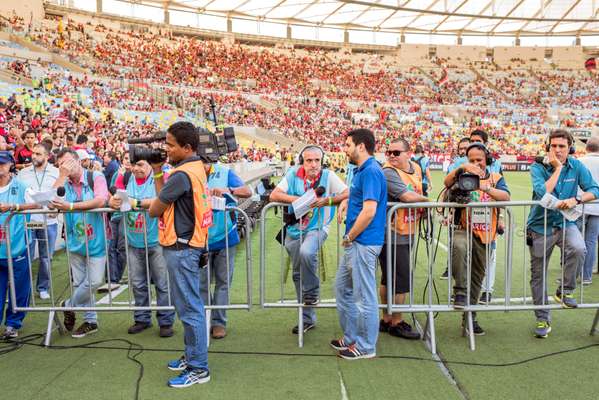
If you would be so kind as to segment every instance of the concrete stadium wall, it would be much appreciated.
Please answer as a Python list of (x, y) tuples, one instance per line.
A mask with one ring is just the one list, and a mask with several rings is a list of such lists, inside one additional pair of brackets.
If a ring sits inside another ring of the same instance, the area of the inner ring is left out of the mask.
[(454, 60), (457, 59), (472, 61), (486, 61), (486, 48), (483, 46), (458, 46), (440, 45), (436, 45), (438, 58), (450, 58)]

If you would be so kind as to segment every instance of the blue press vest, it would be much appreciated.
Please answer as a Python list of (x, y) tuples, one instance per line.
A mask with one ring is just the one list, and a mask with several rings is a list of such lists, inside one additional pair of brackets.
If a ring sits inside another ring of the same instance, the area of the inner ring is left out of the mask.
[[(229, 236), (232, 231), (237, 229), (236, 221), (232, 221), (230, 211), (213, 210), (213, 225), (209, 228), (208, 235), (209, 241), (208, 245), (209, 249), (213, 245), (225, 239), (225, 229)], [(208, 189), (221, 188), (227, 188), (228, 184), (229, 168), (226, 167), (220, 164), (212, 164), (212, 169), (210, 174), (208, 177)], [(226, 215), (227, 230), (225, 228), (225, 215)], [(234, 243), (229, 243), (229, 246), (236, 244), (234, 240)]]
[[(126, 233), (129, 245), (135, 248), (145, 248), (144, 233), (144, 225), (147, 225), (146, 232), (146, 238), (148, 247), (152, 247), (158, 245), (158, 218), (151, 218), (147, 211), (140, 212), (138, 211), (125, 212), (125, 225)], [(148, 199), (156, 197), (155, 186), (153, 177), (149, 176), (142, 185), (138, 185), (134, 176), (131, 176), (126, 189), (129, 196), (138, 200)]]
[[(84, 222), (83, 212), (65, 214), (65, 225), (67, 232), (67, 243), (69, 251), (85, 256), (86, 252), (85, 238), (88, 237), (88, 242), (89, 256), (96, 257), (105, 256), (105, 235), (103, 219), (103, 214), (99, 213), (85, 213), (85, 226)], [(83, 184), (81, 194), (81, 198), (78, 198), (76, 192), (71, 183), (67, 181), (65, 184), (66, 193), (65, 198), (67, 202), (80, 202), (94, 199), (94, 194), (87, 182), (88, 174), (83, 170)], [(94, 180), (100, 173), (95, 171), (93, 175)]]
[[(11, 256), (14, 258), (22, 255), (26, 252), (25, 223), (29, 220), (29, 216), (25, 217), (23, 214), (12, 216), (9, 226), (9, 230), (11, 242)], [(10, 181), (8, 190), (0, 194), (0, 202), (11, 204), (24, 204), (26, 187), (24, 183), (14, 178)], [(0, 214), (0, 259), (8, 259), (6, 236), (7, 233), (4, 228), (4, 224), (10, 212)]]
[[(302, 235), (310, 231), (322, 229), (325, 226), (329, 225), (335, 214), (335, 206), (331, 207), (314, 208), (312, 212), (313, 214), (306, 228), (302, 230)], [(301, 196), (306, 193), (304, 186), (304, 180), (298, 177), (297, 173), (298, 168), (290, 169), (286, 176), (289, 188), (288, 189), (288, 194), (294, 196)], [(292, 238), (297, 240), (300, 236), (299, 224), (295, 224), (287, 227), (287, 234)], [(328, 187), (329, 169), (323, 169), (320, 181), (318, 186)], [(326, 214), (324, 210), (329, 209), (329, 215), (326, 221), (324, 219)], [(322, 195), (326, 197), (330, 195), (330, 193), (326, 192)], [(291, 205), (289, 208), (290, 212), (293, 212)]]

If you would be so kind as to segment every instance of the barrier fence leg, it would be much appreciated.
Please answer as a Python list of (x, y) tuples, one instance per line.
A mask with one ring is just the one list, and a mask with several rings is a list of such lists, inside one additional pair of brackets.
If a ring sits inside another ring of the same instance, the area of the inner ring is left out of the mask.
[(50, 311), (48, 317), (47, 329), (46, 334), (44, 340), (44, 346), (48, 348), (51, 344), (51, 339), (55, 324), (61, 335), (65, 335), (66, 331), (59, 317), (56, 313), (56, 311)]
[(210, 309), (205, 309), (206, 327), (207, 348), (208, 347), (210, 346), (211, 336), (211, 314), (212, 310)]
[(428, 339), (430, 350), (433, 355), (437, 355), (436, 348), (436, 338), (434, 320), (434, 313), (430, 311), (427, 315), (427, 322), (428, 330), (424, 333), (428, 335)]
[(472, 312), (468, 311), (466, 314), (465, 328), (463, 330), (463, 336), (468, 335), (469, 342), (469, 346), (471, 351), (475, 351), (475, 339), (473, 329), (473, 319)]
[(300, 307), (298, 307), (298, 347), (303, 348), (303, 344), (304, 340), (303, 336), (304, 332), (303, 327), (303, 306), (300, 305)]
[(592, 336), (594, 336), (596, 332), (596, 328), (598, 323), (599, 323), (599, 308), (596, 312), (591, 329), (590, 334)]

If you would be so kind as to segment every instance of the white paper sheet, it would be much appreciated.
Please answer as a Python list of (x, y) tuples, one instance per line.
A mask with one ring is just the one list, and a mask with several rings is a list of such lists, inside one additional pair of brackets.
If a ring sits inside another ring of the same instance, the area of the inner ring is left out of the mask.
[(294, 201), (292, 205), (296, 219), (300, 219), (311, 210), (310, 206), (316, 199), (316, 194), (314, 190), (310, 189), (302, 196)]
[[(561, 201), (551, 194), (547, 192), (540, 201), (541, 206), (548, 209), (557, 210), (557, 204)], [(575, 221), (581, 217), (581, 212), (577, 207), (565, 210), (559, 210), (565, 218), (569, 221)]]

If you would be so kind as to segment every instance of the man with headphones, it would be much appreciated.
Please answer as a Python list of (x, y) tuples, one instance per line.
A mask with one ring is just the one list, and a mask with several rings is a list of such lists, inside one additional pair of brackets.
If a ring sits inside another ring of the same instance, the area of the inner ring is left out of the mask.
[[(453, 210), (460, 213), (459, 218), (454, 219), (454, 225), (450, 226), (453, 233), (451, 267), (451, 271), (454, 282), (454, 308), (461, 309), (468, 305), (477, 305), (481, 287), (483, 282), (492, 244), (496, 239), (499, 214), (499, 208), (485, 207), (487, 208), (466, 208)], [(447, 175), (443, 184), (449, 189), (456, 183), (460, 173), (468, 173), (478, 175), (480, 179), (480, 185), (478, 190), (470, 192), (470, 201), (475, 202), (510, 201), (510, 193), (502, 175), (489, 169), (493, 159), (490, 153), (484, 144), (477, 142), (470, 144), (466, 152), (469, 161)], [(479, 325), (473, 312), (473, 333), (477, 335), (484, 335), (485, 331)], [(469, 259), (471, 263), (470, 276), (470, 291), (468, 294), (468, 278), (467, 274)], [(467, 325), (463, 319), (462, 326), (465, 330)]]
[[(318, 145), (308, 145), (299, 153), (299, 165), (291, 168), (271, 193), (270, 201), (290, 204), (310, 190), (314, 190), (321, 194), (311, 205), (313, 211), (299, 220), (287, 225), (283, 236), (285, 247), (291, 259), (293, 267), (293, 279), (298, 300), (309, 306), (315, 306), (319, 300), (320, 282), (318, 272), (318, 253), (322, 245), (327, 238), (330, 224), (335, 214), (335, 206), (348, 197), (348, 189), (344, 182), (331, 170), (324, 168), (325, 153)], [(303, 333), (315, 327), (316, 321), (316, 315), (314, 307), (304, 307), (303, 312)], [(297, 326), (292, 329), (292, 333), (297, 334), (301, 327)]]
[[(579, 204), (599, 198), (599, 188), (586, 166), (572, 156), (575, 152), (573, 137), (566, 130), (558, 129), (550, 133), (546, 144), (547, 158), (534, 163), (531, 167), (531, 174), (533, 190), (533, 200), (540, 200), (549, 193), (558, 199), (557, 210), (545, 209), (539, 205), (532, 206), (527, 222), (527, 242), (531, 256), (531, 286), (534, 305), (548, 305), (547, 288), (547, 274), (549, 262), (553, 249), (557, 245), (561, 247), (562, 256), (561, 260), (563, 278), (553, 298), (565, 308), (577, 308), (577, 303), (573, 295), (576, 285), (576, 271), (582, 267), (586, 253), (585, 242), (574, 221), (565, 220), (559, 210), (573, 209)], [(537, 309), (535, 313), (537, 321), (534, 333), (537, 338), (546, 338), (551, 331), (550, 313), (548, 309)]]

